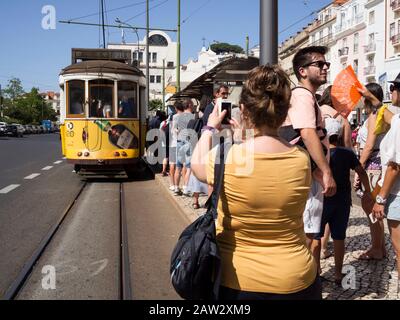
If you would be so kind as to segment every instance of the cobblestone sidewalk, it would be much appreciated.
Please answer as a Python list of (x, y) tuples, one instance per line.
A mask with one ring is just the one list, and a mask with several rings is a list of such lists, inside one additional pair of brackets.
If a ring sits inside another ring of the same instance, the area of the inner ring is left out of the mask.
[[(349, 225), (347, 230), (346, 251), (343, 271), (347, 274), (341, 286), (336, 285), (334, 281), (334, 260), (333, 256), (325, 260), (321, 260), (323, 282), (323, 298), (327, 300), (398, 300), (400, 297), (394, 252), (391, 245), (389, 233), (385, 224), (387, 257), (381, 261), (361, 261), (356, 258), (369, 247), (370, 241), (369, 228), (367, 218), (362, 209), (357, 206), (353, 206), (351, 213)], [(175, 196), (169, 189), (169, 178), (157, 175), (156, 178), (165, 191), (168, 192), (173, 199), (186, 215), (193, 221), (205, 212), (204, 208), (197, 210), (193, 209), (192, 205), (193, 201), (191, 197)], [(200, 204), (204, 205), (207, 199), (204, 195), (200, 197)], [(329, 248), (333, 253), (333, 243), (329, 242)]]

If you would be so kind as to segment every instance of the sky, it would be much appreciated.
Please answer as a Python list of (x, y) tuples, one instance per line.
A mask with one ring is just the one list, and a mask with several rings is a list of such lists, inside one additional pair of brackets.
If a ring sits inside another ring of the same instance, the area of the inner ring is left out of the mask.
[[(99, 23), (99, 0), (0, 0), (0, 83), (3, 89), (12, 77), (18, 77), (27, 91), (36, 86), (42, 91), (58, 91), (58, 73), (71, 63), (71, 48), (99, 48), (101, 44), (100, 28), (59, 23), (58, 20), (71, 20), (79, 22)], [(259, 32), (260, 0), (181, 0), (181, 13), (182, 27), (181, 32), (182, 54), (181, 63), (186, 63), (189, 58), (196, 58), (204, 42), (207, 46), (215, 41), (236, 44), (245, 48), (245, 39), (248, 34), (250, 38), (250, 48), (259, 44)], [(311, 13), (329, 4), (331, 0), (279, 0), (279, 41), (281, 42), (299, 31), (317, 16)], [(146, 9), (145, 0), (106, 0), (106, 22), (113, 25), (116, 18), (138, 27), (146, 27), (146, 17), (144, 13)], [(177, 0), (150, 0), (150, 28), (176, 29), (177, 21)], [(55, 14), (55, 29), (46, 30), (42, 26), (42, 21), (46, 19), (48, 11), (42, 12), (44, 6), (53, 6)], [(107, 42), (117, 43), (121, 42), (121, 29), (108, 29), (106, 32)], [(126, 30), (126, 42), (137, 42), (136, 35)], [(176, 33), (168, 33), (175, 42), (177, 38)], [(139, 31), (140, 39), (145, 37), (145, 31)]]

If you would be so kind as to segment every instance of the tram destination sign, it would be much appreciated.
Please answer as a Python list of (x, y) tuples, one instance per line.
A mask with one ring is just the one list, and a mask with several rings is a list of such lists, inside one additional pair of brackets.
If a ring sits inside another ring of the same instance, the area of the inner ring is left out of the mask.
[(109, 49), (88, 49), (72, 48), (72, 65), (80, 61), (97, 60), (106, 60), (117, 61), (125, 63), (131, 64), (131, 50)]

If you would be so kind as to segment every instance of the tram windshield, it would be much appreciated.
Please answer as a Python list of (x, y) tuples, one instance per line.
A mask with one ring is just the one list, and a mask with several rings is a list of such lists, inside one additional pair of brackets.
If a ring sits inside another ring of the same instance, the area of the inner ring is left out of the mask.
[(73, 80), (68, 82), (68, 115), (78, 117), (82, 117), (84, 114), (85, 89), (85, 82), (80, 80)]
[(114, 81), (101, 79), (89, 81), (89, 118), (114, 118), (114, 105), (113, 100), (114, 86)]
[(118, 81), (118, 118), (138, 118), (138, 114), (137, 93), (137, 87), (136, 83), (128, 81)]

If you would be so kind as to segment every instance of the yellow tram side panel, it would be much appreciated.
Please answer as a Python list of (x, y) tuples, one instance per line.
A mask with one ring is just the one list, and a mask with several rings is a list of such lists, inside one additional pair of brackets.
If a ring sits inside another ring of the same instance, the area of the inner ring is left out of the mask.
[(60, 127), (61, 147), (62, 145), (62, 154), (65, 158), (66, 156), (66, 150), (65, 133), (65, 125), (63, 124), (61, 124)]
[[(112, 120), (106, 119), (88, 120), (65, 120), (64, 130), (65, 152), (67, 160), (111, 160), (138, 159), (141, 155), (139, 137), (140, 124), (139, 120)], [(115, 156), (116, 151), (120, 153), (125, 152), (126, 156)]]

